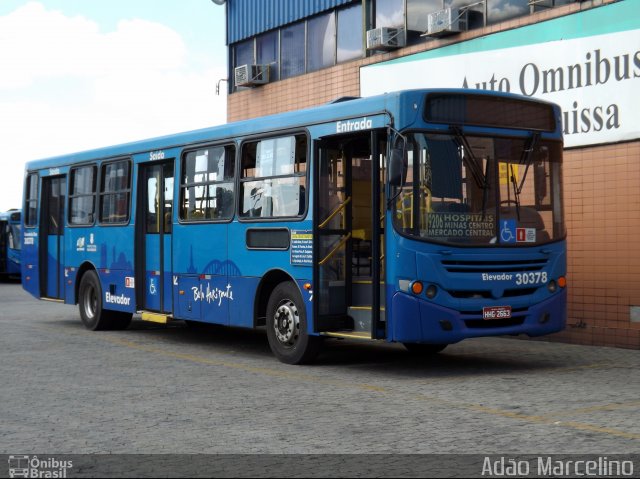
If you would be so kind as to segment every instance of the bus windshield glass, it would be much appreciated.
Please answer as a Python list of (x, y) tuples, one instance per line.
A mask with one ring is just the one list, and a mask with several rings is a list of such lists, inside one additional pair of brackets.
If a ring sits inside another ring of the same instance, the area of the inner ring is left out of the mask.
[(8, 232), (8, 245), (10, 249), (21, 250), (21, 226), (18, 224), (10, 224)]
[(401, 188), (394, 192), (394, 222), (396, 229), (406, 235), (433, 242), (469, 246), (521, 246), (543, 244), (564, 238), (565, 232), (563, 214), (561, 172), (562, 144), (541, 139), (537, 131), (524, 138), (511, 138), (480, 136), (466, 136), (459, 130), (453, 130), (451, 135), (415, 133), (407, 135), (406, 151), (407, 157), (407, 173)]

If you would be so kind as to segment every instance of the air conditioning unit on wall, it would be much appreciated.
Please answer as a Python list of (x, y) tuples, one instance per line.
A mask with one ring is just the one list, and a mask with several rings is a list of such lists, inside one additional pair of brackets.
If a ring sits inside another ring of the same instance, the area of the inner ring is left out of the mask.
[(236, 87), (251, 87), (265, 84), (269, 82), (269, 65), (255, 65), (245, 64), (235, 68), (234, 73), (234, 83)]
[(405, 46), (405, 38), (404, 29), (400, 28), (381, 27), (367, 31), (367, 50), (392, 50)]
[(463, 8), (459, 9), (455, 8), (445, 8), (445, 9), (430, 13), (428, 16), (428, 22), (426, 35), (434, 37), (444, 36), (459, 33), (468, 30), (468, 8)]

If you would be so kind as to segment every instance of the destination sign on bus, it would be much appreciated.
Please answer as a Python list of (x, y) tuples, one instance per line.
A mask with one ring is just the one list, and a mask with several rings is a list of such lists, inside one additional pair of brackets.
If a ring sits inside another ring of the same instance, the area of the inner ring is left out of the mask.
[(487, 214), (455, 213), (430, 213), (428, 216), (428, 235), (435, 238), (439, 237), (444, 238), (484, 238), (488, 240), (495, 236), (496, 227), (494, 215)]

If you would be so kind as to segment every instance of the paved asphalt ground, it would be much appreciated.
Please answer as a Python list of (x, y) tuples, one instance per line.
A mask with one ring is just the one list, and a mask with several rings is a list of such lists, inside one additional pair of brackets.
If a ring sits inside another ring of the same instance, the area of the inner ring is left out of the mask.
[(135, 320), (129, 330), (120, 332), (89, 332), (82, 327), (76, 307), (39, 301), (23, 292), (19, 284), (0, 283), (0, 454), (443, 454), (576, 454), (607, 455), (640, 453), (640, 355), (638, 351), (501, 338), (470, 340), (451, 346), (432, 360), (412, 357), (399, 345), (331, 340), (314, 366), (291, 366), (279, 363), (270, 352), (264, 332), (209, 328), (194, 331), (179, 321), (165, 328)]

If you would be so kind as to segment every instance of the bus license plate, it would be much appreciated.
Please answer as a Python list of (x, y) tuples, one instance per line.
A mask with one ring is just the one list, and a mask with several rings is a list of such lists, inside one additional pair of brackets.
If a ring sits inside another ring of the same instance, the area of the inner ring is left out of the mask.
[(483, 319), (487, 320), (510, 319), (512, 315), (512, 310), (511, 306), (499, 306), (495, 307), (483, 307)]

